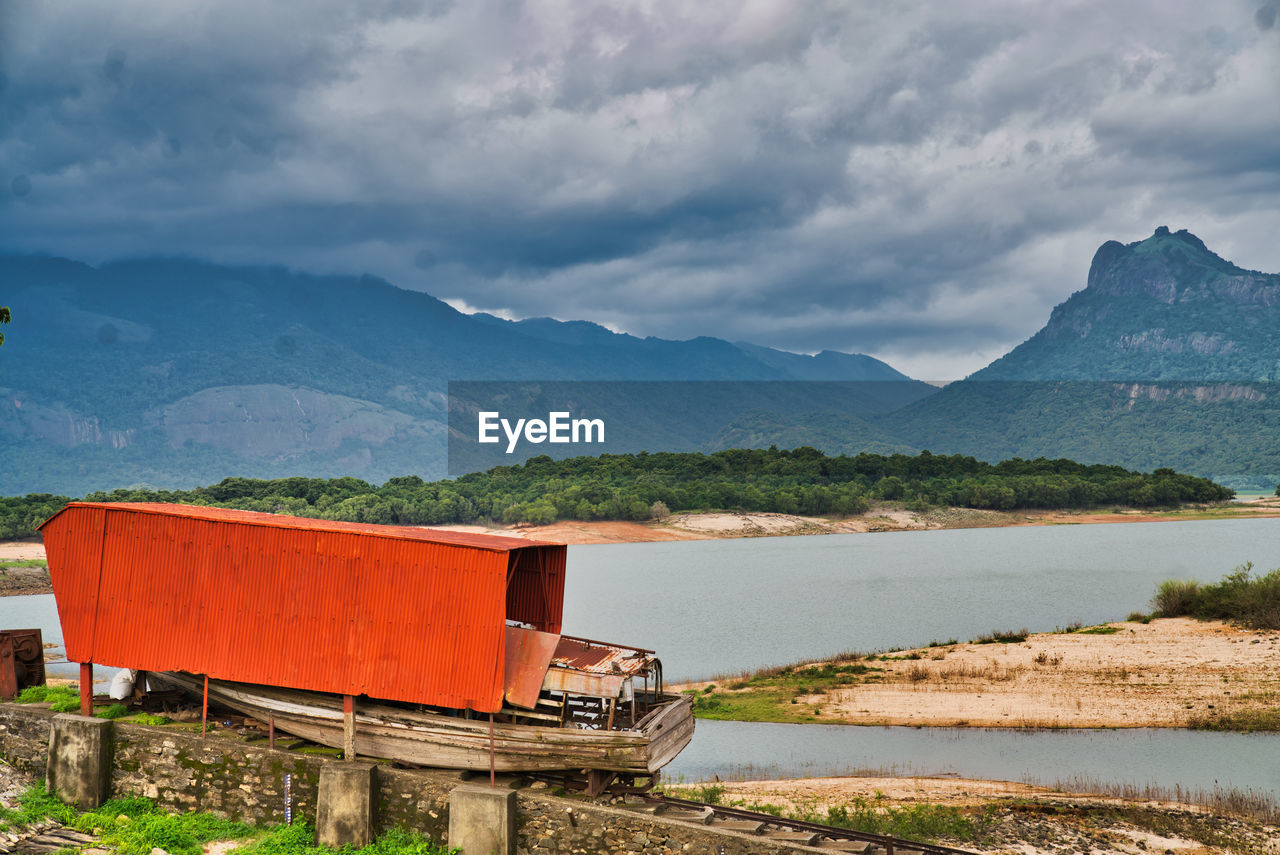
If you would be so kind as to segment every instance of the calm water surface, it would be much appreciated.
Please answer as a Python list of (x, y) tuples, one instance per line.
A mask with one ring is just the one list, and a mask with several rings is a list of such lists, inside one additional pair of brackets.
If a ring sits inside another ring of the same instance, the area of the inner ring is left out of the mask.
[(1210, 792), (1220, 787), (1280, 795), (1280, 740), (1273, 734), (1232, 734), (1144, 728), (1138, 729), (1025, 731), (1002, 729), (874, 727), (698, 721), (694, 741), (663, 772), (674, 780), (810, 777), (875, 772), (891, 775), (946, 775), (1047, 784), (1084, 780), (1142, 787), (1149, 784)]
[(818, 657), (844, 650), (868, 650), (922, 645), (932, 640), (967, 640), (990, 631), (1023, 628), (1044, 632), (1077, 621), (1087, 624), (1123, 619), (1132, 611), (1146, 611), (1157, 584), (1168, 577), (1215, 581), (1238, 564), (1251, 560), (1261, 570), (1280, 566), (1280, 519), (1266, 519), (954, 530), (577, 546), (570, 547), (564, 616), (565, 632), (657, 649), (670, 679), (694, 678)]

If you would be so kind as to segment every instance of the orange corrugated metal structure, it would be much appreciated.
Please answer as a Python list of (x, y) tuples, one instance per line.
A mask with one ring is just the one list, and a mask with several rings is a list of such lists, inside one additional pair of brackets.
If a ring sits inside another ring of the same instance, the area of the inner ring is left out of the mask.
[(73, 502), (41, 526), (69, 660), (152, 671), (186, 671), (221, 679), (495, 712), (503, 706), (506, 620), (525, 622), (544, 632), (560, 632), (566, 555), (566, 546), (502, 537), (309, 519), (187, 505)]

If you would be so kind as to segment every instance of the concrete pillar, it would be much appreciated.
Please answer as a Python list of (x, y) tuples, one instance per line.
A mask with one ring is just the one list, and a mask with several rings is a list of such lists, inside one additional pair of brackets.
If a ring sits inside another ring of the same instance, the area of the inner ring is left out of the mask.
[(453, 789), (450, 793), (448, 846), (452, 849), (461, 849), (464, 855), (514, 855), (516, 848), (517, 793), (510, 789), (494, 789), (487, 786), (462, 785)]
[(68, 713), (56, 715), (52, 721), (47, 768), (47, 785), (59, 798), (83, 810), (93, 810), (107, 800), (110, 785), (113, 724), (110, 720), (90, 718)]
[(348, 845), (360, 847), (372, 842), (373, 818), (372, 814), (374, 765), (370, 763), (342, 762), (327, 762), (322, 766), (319, 779), (316, 827), (316, 839), (318, 844), (334, 847)]

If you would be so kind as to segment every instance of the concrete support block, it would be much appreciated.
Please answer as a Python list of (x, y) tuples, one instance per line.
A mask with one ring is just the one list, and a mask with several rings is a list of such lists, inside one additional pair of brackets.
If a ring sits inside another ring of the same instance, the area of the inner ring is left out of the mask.
[(373, 819), (374, 765), (370, 763), (350, 762), (329, 762), (322, 767), (319, 775), (316, 823), (316, 839), (318, 844), (334, 847), (346, 845), (360, 847), (372, 842)]
[(517, 795), (512, 789), (492, 789), (487, 786), (461, 785), (450, 792), (448, 846), (453, 849), (461, 849), (464, 855), (514, 855), (516, 848)]
[(107, 800), (111, 776), (111, 755), (113, 722), (105, 719), (86, 718), (75, 714), (59, 714), (52, 719), (47, 768), (47, 782), (49, 787), (59, 798), (83, 810), (94, 810)]

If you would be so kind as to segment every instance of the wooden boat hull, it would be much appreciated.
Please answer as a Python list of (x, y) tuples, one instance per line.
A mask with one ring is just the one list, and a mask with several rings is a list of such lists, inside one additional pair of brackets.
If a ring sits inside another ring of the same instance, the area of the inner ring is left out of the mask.
[[(493, 724), (493, 767), (503, 772), (603, 770), (636, 774), (652, 774), (670, 762), (691, 740), (694, 728), (691, 700), (685, 696), (666, 696), (666, 700), (628, 730), (604, 731), (504, 723)], [(488, 721), (406, 709), (359, 699), (354, 704), (356, 753), (367, 756), (394, 759), (426, 766), (481, 771), (490, 769), (490, 727)], [(327, 746), (343, 747), (343, 717), (341, 697), (328, 694), (215, 680), (209, 680), (209, 698), (250, 717), (264, 721), (271, 719), (278, 730)], [(168, 672), (151, 678), (200, 694), (203, 690), (203, 679), (187, 674)]]

